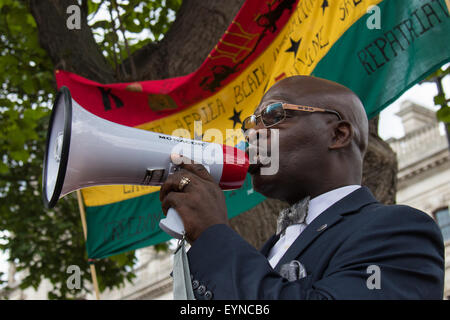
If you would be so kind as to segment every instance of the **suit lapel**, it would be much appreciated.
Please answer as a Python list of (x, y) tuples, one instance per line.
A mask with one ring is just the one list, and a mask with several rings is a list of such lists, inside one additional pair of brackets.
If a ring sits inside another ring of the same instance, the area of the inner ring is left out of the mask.
[(293, 243), (276, 266), (275, 270), (279, 272), (282, 265), (287, 263), (293, 260), (297, 257), (318, 237), (324, 233), (343, 218), (342, 216), (359, 210), (364, 206), (378, 201), (373, 196), (369, 189), (365, 187), (361, 187), (334, 204), (322, 213), (310, 224), (304, 230)]
[(280, 237), (276, 235), (272, 235), (272, 237), (267, 240), (264, 244), (262, 248), (260, 249), (260, 253), (262, 253), (266, 258), (268, 255), (270, 250), (275, 244), (278, 240), (279, 238)]
[[(318, 236), (322, 234), (333, 225), (343, 218), (339, 215), (332, 215), (330, 214), (324, 215), (324, 212), (305, 228), (304, 230), (293, 243), (286, 252), (280, 260), (274, 269), (279, 272), (282, 265), (288, 263), (293, 260), (301, 254), (307, 246), (313, 242)], [(325, 229), (320, 230), (321, 227)], [(326, 228), (322, 227), (326, 225)]]

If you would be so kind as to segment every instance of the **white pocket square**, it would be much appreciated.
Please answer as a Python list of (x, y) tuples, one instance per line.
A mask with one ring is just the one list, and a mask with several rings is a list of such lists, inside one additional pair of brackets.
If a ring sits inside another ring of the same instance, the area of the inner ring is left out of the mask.
[(295, 281), (303, 278), (306, 277), (307, 273), (305, 267), (300, 262), (296, 260), (292, 260), (292, 261), (281, 266), (280, 273), (281, 276), (289, 281)]

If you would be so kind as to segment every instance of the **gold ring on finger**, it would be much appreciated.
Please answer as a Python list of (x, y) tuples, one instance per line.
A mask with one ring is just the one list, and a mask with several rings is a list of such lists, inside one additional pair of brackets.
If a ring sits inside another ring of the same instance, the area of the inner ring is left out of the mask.
[(183, 176), (180, 181), (178, 187), (179, 191), (182, 192), (183, 190), (191, 181), (188, 177)]

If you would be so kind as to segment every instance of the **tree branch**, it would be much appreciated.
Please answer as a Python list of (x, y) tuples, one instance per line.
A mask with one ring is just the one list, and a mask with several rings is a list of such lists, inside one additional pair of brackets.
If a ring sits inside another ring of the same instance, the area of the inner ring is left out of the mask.
[[(159, 44), (151, 43), (136, 51), (132, 56), (137, 72), (137, 80), (145, 80), (160, 79), (185, 75), (194, 71), (201, 65), (209, 53), (219, 40), (245, 1), (243, 0), (230, 0), (226, 1), (220, 0), (184, 0), (180, 9), (174, 22), (162, 41)], [(128, 71), (131, 67), (130, 59), (126, 59), (123, 63)]]
[(88, 25), (86, 14), (82, 10), (81, 19), (81, 30), (69, 30), (66, 25), (67, 20), (70, 16), (66, 11), (70, 5), (79, 5), (77, 0), (29, 0), (30, 10), (37, 24), (38, 28), (40, 44), (48, 53), (56, 68), (60, 68), (69, 71), (73, 72), (88, 78), (103, 83), (114, 82), (114, 72), (112, 68), (108, 63), (100, 50)]
[(130, 58), (131, 66), (131, 75), (133, 79), (136, 79), (137, 75), (136, 69), (133, 58), (131, 55), (130, 49), (128, 43), (128, 39), (127, 41), (125, 30), (122, 21), (120, 17), (120, 13), (117, 7), (117, 4), (115, 0), (111, 0), (111, 4), (115, 10), (117, 14), (117, 18), (119, 22), (119, 28), (121, 31), (122, 35), (124, 39), (125, 48), (127, 52), (127, 54)]

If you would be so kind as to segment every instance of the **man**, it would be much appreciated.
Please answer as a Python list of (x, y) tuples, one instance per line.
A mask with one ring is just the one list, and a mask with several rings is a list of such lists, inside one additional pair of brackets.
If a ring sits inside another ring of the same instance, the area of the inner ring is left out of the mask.
[[(444, 274), (444, 249), (441, 233), (435, 222), (427, 214), (406, 206), (388, 206), (378, 203), (367, 188), (361, 187), (363, 158), (368, 142), (368, 122), (362, 103), (352, 91), (336, 83), (312, 77), (296, 76), (280, 80), (264, 96), (253, 117), (245, 120), (244, 125), (253, 125), (256, 134), (268, 128), (279, 130), (279, 171), (272, 175), (261, 175), (261, 163), (250, 167), (254, 189), (266, 196), (286, 201), (293, 207), (281, 212), (277, 233), (258, 252), (228, 226), (224, 195), (203, 166), (196, 164), (183, 164), (182, 169), (168, 179), (161, 189), (162, 206), (165, 213), (171, 207), (176, 208), (184, 223), (187, 238), (192, 244), (188, 257), (196, 299), (442, 299)], [(184, 176), (191, 181), (180, 192), (179, 185)]]

